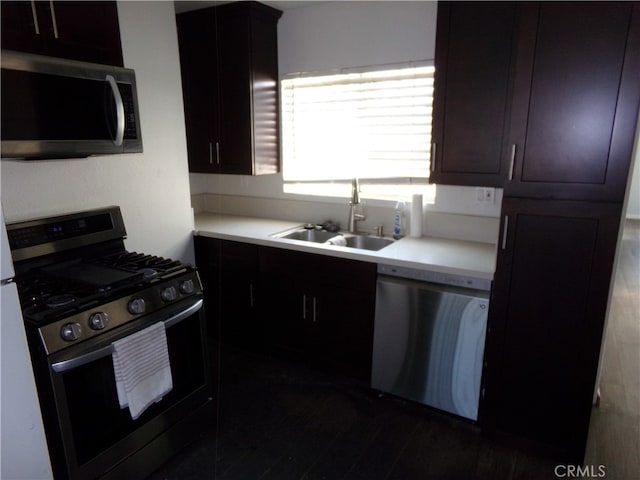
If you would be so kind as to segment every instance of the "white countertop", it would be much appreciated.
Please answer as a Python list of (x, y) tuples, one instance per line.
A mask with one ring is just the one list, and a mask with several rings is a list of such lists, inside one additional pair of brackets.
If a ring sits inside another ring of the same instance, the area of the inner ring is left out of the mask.
[(195, 235), (267, 246), (284, 248), (298, 251), (322, 254), (337, 257), (383, 264), (420, 269), (492, 280), (494, 275), (496, 259), (496, 245), (484, 243), (429, 237), (405, 237), (378, 251), (371, 251), (288, 239), (276, 238), (272, 235), (300, 226), (304, 222), (299, 222), (207, 213), (195, 214)]

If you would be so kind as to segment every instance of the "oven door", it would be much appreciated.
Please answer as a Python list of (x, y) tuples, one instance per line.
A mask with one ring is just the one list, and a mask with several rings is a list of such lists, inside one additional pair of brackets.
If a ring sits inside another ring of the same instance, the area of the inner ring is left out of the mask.
[[(211, 425), (213, 408), (210, 364), (206, 341), (206, 328), (201, 298), (189, 298), (167, 309), (139, 319), (105, 335), (97, 342), (89, 341), (49, 357), (48, 365), (52, 398), (56, 407), (47, 416), (49, 444), (59, 446), (52, 451), (52, 461), (56, 475), (62, 478), (127, 478), (147, 476), (172, 454), (169, 448), (181, 447)], [(163, 399), (151, 406), (133, 421), (128, 408), (120, 409), (117, 395), (112, 358), (112, 342), (160, 321), (165, 322), (173, 388)]]

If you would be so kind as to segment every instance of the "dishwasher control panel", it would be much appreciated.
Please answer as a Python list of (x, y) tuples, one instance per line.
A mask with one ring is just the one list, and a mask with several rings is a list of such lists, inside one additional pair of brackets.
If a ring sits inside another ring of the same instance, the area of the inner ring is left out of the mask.
[(437, 272), (406, 267), (395, 266), (382, 264), (378, 264), (377, 270), (379, 274), (421, 281), (441, 284), (484, 291), (490, 291), (491, 287), (491, 280), (471, 277), (447, 273)]

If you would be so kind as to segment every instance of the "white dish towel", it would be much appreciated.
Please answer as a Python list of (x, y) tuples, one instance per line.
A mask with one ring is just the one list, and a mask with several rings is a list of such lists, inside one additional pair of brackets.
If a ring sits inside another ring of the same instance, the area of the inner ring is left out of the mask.
[(137, 419), (149, 406), (161, 400), (172, 388), (172, 379), (167, 344), (165, 326), (163, 322), (158, 322), (151, 326), (117, 341), (113, 342), (113, 352), (112, 356), (118, 396), (121, 408), (129, 407), (130, 413), (133, 420)]
[(346, 238), (341, 235), (337, 235), (327, 240), (325, 243), (338, 246), (345, 246), (347, 245)]

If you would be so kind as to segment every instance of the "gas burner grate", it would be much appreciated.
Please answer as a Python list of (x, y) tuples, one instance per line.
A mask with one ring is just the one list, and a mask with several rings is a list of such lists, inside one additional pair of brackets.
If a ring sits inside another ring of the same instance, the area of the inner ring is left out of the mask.
[(109, 295), (109, 293), (97, 290), (94, 286), (89, 285), (70, 279), (66, 279), (49, 275), (38, 274), (15, 278), (23, 314), (26, 319), (39, 323), (45, 322), (50, 318), (62, 315), (66, 312), (74, 311), (91, 302), (95, 302)]
[(16, 281), (21, 301), (22, 308), (46, 307), (50, 305), (56, 307), (70, 302), (61, 302), (62, 296), (70, 296), (77, 297), (82, 295), (86, 295), (89, 291), (87, 287), (79, 282), (69, 279), (63, 279), (56, 277), (45, 275), (34, 275), (17, 279)]
[(44, 324), (93, 306), (105, 303), (148, 287), (149, 285), (161, 282), (187, 271), (193, 268), (178, 261), (157, 256), (122, 250), (106, 255), (56, 263), (33, 269), (27, 273), (16, 278), (24, 318), (29, 321), (38, 325)]
[(94, 263), (133, 272), (147, 272), (147, 277), (149, 269), (154, 271), (163, 273), (184, 268), (184, 266), (180, 261), (168, 259), (162, 257), (133, 252), (123, 252), (95, 259)]

